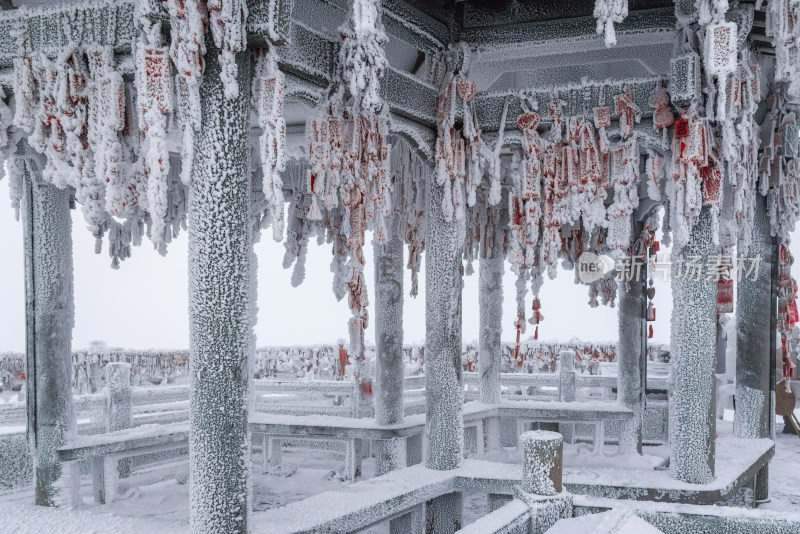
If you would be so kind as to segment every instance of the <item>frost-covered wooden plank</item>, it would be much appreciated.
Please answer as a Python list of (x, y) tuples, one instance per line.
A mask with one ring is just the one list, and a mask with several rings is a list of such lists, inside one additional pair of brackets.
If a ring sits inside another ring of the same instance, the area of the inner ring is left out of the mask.
[[(779, 511), (722, 506), (708, 506), (692, 504), (677, 504), (658, 502), (646, 502), (638, 501), (625, 504), (638, 515), (657, 527), (665, 534), (704, 533), (712, 533), (723, 532), (731, 534), (791, 534), (800, 531), (800, 513), (792, 511)], [(619, 506), (619, 501), (611, 498), (575, 495), (574, 500), (575, 515), (577, 516), (609, 509)]]
[(361, 419), (323, 415), (298, 416), (279, 414), (259, 414), (251, 415), (250, 422), (250, 428), (254, 432), (276, 435), (295, 436), (326, 436), (340, 438), (386, 439), (406, 437), (420, 434), (424, 427), (424, 415), (414, 415), (408, 417), (401, 423), (382, 425), (371, 419)]
[(90, 436), (82, 436), (75, 438), (58, 448), (58, 455), (61, 460), (66, 461), (78, 460), (84, 458), (129, 451), (157, 446), (182, 443), (188, 443), (189, 427), (188, 421), (165, 425), (148, 425), (109, 433)]
[(478, 519), (469, 525), (457, 531), (457, 534), (511, 534), (523, 532), (527, 533), (530, 516), (530, 510), (527, 504), (520, 500), (515, 499), (498, 509)]
[(253, 512), (251, 518), (255, 531), (268, 531), (274, 534), (283, 534), (307, 532), (353, 532), (393, 517), (401, 515), (413, 507), (454, 490), (454, 471), (437, 471), (418, 466), (394, 471), (379, 478), (353, 484), (341, 490), (327, 492), (281, 507), (262, 512)]
[(316, 380), (282, 380), (262, 379), (253, 381), (253, 387), (256, 393), (295, 392), (315, 392), (332, 394), (336, 393), (346, 395), (353, 394), (355, 386), (352, 381)]

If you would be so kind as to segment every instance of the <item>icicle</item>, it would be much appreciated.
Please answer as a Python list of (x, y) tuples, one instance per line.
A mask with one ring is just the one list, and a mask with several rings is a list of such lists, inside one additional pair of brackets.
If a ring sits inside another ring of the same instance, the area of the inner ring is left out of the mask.
[[(277, 56), (273, 47), (266, 50), (261, 50), (256, 53), (257, 62), (253, 79), (252, 98), (259, 116), (259, 125), (262, 129), (262, 134), (259, 140), (260, 155), (263, 178), (263, 191), (267, 204), (262, 225), (272, 225), (274, 241), (281, 241), (283, 233), (283, 219), (284, 203), (282, 173), (286, 167), (285, 140), (286, 126), (283, 114), (283, 107), (285, 80), (277, 65)], [(308, 216), (313, 220), (320, 220), (321, 216), (315, 195), (312, 206), (316, 208), (315, 217)], [(309, 192), (315, 192), (309, 187)]]

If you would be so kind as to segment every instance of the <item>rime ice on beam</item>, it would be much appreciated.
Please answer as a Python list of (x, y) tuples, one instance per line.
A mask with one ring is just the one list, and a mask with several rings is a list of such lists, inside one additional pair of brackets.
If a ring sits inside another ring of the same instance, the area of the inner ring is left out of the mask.
[(73, 496), (67, 488), (67, 481), (78, 479), (64, 472), (67, 468), (56, 459), (56, 449), (75, 434), (75, 423), (70, 385), (72, 376), (71, 343), (74, 318), (71, 222), (69, 203), (70, 193), (67, 189), (60, 190), (41, 179), (37, 164), (28, 159), (25, 164), (23, 205), (26, 281), (26, 305), (28, 436), (33, 453), (35, 500), (36, 505), (53, 506), (68, 504)]
[[(399, 214), (392, 214), (387, 222), (388, 238), (385, 244), (374, 243), (375, 268), (376, 376), (375, 416), (377, 424), (386, 425), (402, 422), (404, 414), (403, 409), (404, 371), (403, 348), (403, 241), (401, 237)], [(377, 474), (382, 474), (403, 465), (404, 460), (399, 453), (402, 449), (396, 442), (379, 443)]]
[(683, 249), (674, 253), (672, 279), (673, 303), (671, 338), (672, 358), (672, 402), (670, 408), (670, 427), (673, 450), (670, 467), (672, 475), (677, 479), (687, 483), (700, 484), (711, 482), (714, 478), (714, 463), (716, 422), (713, 402), (715, 353), (716, 347), (716, 302), (717, 286), (716, 281), (696, 272), (691, 273), (678, 272), (677, 254), (682, 254), (684, 258), (700, 256), (699, 265), (706, 266), (708, 257), (719, 253), (712, 240), (712, 219), (709, 207), (703, 207), (696, 225), (692, 230), (688, 242)]
[(191, 349), (190, 384), (190, 524), (192, 533), (231, 533), (247, 531), (250, 434), (247, 425), (249, 364), (252, 328), (250, 321), (250, 267), (251, 235), (249, 215), (250, 183), (248, 159), (249, 61), (246, 53), (235, 54), (239, 93), (227, 100), (220, 74), (220, 52), (211, 39), (207, 38), (206, 71), (200, 93), (203, 128), (197, 133), (188, 217), (191, 222), (189, 258), (190, 345)]
[(449, 182), (439, 185), (433, 175), (427, 178), (426, 210), (427, 216), (425, 247), (426, 287), (426, 328), (425, 371), (426, 379), (428, 454), (426, 464), (428, 468), (439, 470), (455, 469), (460, 466), (464, 451), (462, 410), (463, 398), (461, 358), (462, 328), (461, 303), (462, 293), (462, 271), (461, 260), (464, 245), (465, 223), (463, 219), (452, 218), (450, 222), (445, 221), (442, 205), (445, 188), (450, 186)]

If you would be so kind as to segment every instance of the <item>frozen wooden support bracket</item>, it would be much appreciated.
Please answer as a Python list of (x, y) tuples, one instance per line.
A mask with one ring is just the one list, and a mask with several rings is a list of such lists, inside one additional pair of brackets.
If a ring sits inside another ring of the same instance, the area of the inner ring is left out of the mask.
[[(74, 320), (72, 245), (70, 206), (70, 192), (42, 181), (39, 175), (44, 164), (34, 155), (23, 160), (24, 172), (22, 209), (25, 255), (26, 333), (26, 347), (28, 439), (33, 455), (35, 504), (46, 506), (56, 506), (69, 503), (74, 497), (76, 487), (69, 488), (67, 481), (74, 479), (75, 464), (63, 464), (57, 454), (57, 449), (75, 433), (76, 424), (74, 416), (71, 387), (72, 369), (71, 343)], [(28, 144), (20, 141), (18, 155), (23, 156)]]
[(231, 99), (226, 98), (221, 75), (220, 51), (207, 34), (205, 78), (200, 90), (202, 127), (195, 140), (195, 158), (189, 198), (188, 216), (192, 223), (189, 234), (190, 370), (190, 527), (193, 534), (227, 534), (247, 531), (250, 460), (250, 432), (248, 428), (250, 361), (253, 346), (252, 338), (254, 288), (251, 280), (253, 265), (250, 176), (248, 153), (250, 63), (248, 55), (242, 52), (235, 55), (238, 91)]
[(463, 384), (461, 360), (462, 336), (462, 258), (464, 244), (465, 222), (456, 220), (446, 221), (442, 207), (445, 187), (450, 187), (449, 183), (440, 185), (431, 177), (426, 182), (426, 205), (427, 219), (425, 240), (426, 246), (425, 279), (438, 282), (426, 284), (426, 331), (425, 362), (427, 415), (426, 430), (428, 441), (426, 465), (429, 469), (442, 470), (455, 469), (461, 465), (464, 447), (462, 410), (463, 404)]
[[(672, 281), (673, 304), (671, 337), (672, 393), (670, 412), (670, 436), (673, 448), (670, 467), (673, 477), (681, 481), (696, 484), (705, 484), (715, 480), (715, 450), (716, 420), (714, 412), (714, 371), (716, 355), (716, 331), (717, 281), (703, 276), (692, 277), (680, 272), (678, 264), (673, 262)], [(688, 242), (680, 252), (685, 257), (699, 256), (699, 265), (706, 265), (710, 257), (718, 253), (718, 248), (713, 244), (711, 214), (708, 207), (703, 207), (697, 223), (692, 230)]]

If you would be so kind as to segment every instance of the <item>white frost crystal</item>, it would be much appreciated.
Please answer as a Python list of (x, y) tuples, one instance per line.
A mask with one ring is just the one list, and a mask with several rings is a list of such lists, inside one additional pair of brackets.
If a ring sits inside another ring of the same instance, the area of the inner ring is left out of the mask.
[(605, 33), (605, 45), (610, 48), (617, 44), (616, 34), (614, 27), (614, 23), (621, 23), (628, 15), (628, 0), (595, 0), (594, 16), (597, 20), (597, 34)]

